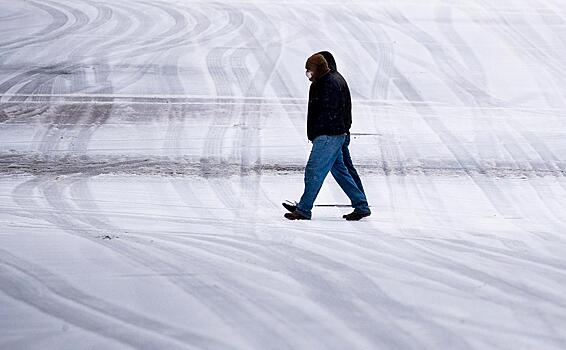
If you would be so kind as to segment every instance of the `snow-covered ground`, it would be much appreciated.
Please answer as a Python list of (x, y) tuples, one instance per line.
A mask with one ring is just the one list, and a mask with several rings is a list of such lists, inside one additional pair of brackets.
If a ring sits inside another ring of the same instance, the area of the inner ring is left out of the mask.
[[(566, 35), (566, 10), (560, 0), (471, 1), (228, 1), (224, 2), (160, 1), (0, 0), (0, 349), (566, 349)], [(303, 74), (306, 57), (319, 50), (331, 50), (352, 91), (354, 106), (352, 155), (360, 170), (374, 215), (356, 223), (341, 220), (347, 199), (330, 177), (321, 192), (311, 222), (287, 222), (280, 202), (301, 196), (303, 167), (309, 151), (304, 127), (308, 82)]]

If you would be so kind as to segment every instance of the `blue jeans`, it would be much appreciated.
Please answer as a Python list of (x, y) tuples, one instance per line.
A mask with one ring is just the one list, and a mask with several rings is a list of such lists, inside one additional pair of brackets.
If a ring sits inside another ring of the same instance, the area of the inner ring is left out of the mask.
[(328, 173), (332, 170), (332, 173), (337, 182), (349, 198), (356, 212), (363, 213), (371, 213), (365, 195), (358, 187), (353, 179), (344, 163), (342, 149), (347, 135), (338, 135), (334, 136), (324, 135), (318, 137), (314, 140), (311, 152), (306, 166), (304, 179), (305, 189), (300, 201), (297, 205), (297, 211), (302, 215), (311, 219), (313, 206), (316, 198)]
[[(350, 134), (347, 134), (342, 149), (343, 159), (344, 163), (350, 174), (357, 186), (359, 190), (365, 194), (364, 188), (363, 188), (361, 180), (353, 164), (350, 153), (348, 147), (350, 143)], [(336, 180), (336, 177), (333, 171), (332, 174)]]

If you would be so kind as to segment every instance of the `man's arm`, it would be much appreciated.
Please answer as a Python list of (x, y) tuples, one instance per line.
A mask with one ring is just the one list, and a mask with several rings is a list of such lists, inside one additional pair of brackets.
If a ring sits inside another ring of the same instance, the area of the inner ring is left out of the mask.
[(309, 93), (307, 115), (307, 136), (310, 141), (313, 141), (315, 136), (315, 125), (317, 121), (318, 115), (318, 108), (317, 106), (318, 100), (315, 95), (316, 91), (315, 84), (311, 84), (309, 89)]

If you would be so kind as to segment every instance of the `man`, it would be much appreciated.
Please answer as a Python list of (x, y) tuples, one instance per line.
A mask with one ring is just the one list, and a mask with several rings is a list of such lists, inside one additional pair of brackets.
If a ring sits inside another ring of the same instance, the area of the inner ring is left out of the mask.
[(361, 180), (353, 164), (349, 150), (350, 138), (350, 130), (352, 122), (351, 103), (351, 95), (346, 81), (343, 77), (337, 70), (336, 62), (332, 54), (327, 51), (318, 52), (327, 60), (330, 71), (330, 74), (335, 75), (339, 83), (345, 99), (346, 108), (345, 121), (345, 125), (347, 130), (346, 139), (342, 149), (344, 163), (359, 189), (361, 191), (365, 194)]
[(350, 122), (346, 121), (351, 108), (344, 88), (345, 81), (341, 82), (337, 74), (331, 73), (328, 63), (322, 54), (318, 53), (308, 58), (305, 67), (307, 76), (311, 82), (309, 97), (307, 121), (307, 135), (309, 140), (313, 142), (311, 153), (305, 169), (305, 189), (300, 201), (296, 206), (283, 204), (291, 212), (284, 214), (286, 218), (292, 220), (310, 220), (312, 215), (311, 210), (325, 178), (330, 170), (342, 189), (349, 197), (354, 208), (353, 212), (343, 217), (347, 220), (359, 220), (371, 214), (365, 195), (358, 187), (345, 164), (342, 150), (345, 143)]

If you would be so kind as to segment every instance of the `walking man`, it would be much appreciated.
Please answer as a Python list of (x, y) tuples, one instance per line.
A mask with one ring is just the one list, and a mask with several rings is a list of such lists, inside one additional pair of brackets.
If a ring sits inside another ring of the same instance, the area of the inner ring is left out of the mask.
[(326, 59), (330, 70), (330, 74), (334, 74), (340, 85), (340, 87), (345, 99), (345, 115), (346, 139), (344, 144), (342, 147), (343, 159), (344, 163), (355, 182), (359, 190), (365, 194), (361, 180), (355, 168), (349, 151), (350, 137), (350, 130), (352, 122), (351, 103), (351, 95), (346, 81), (343, 77), (337, 70), (336, 62), (332, 54), (327, 51), (318, 52)]
[[(343, 149), (351, 122), (351, 105), (347, 105), (348, 99), (344, 90), (345, 80), (341, 82), (337, 74), (332, 73), (327, 61), (322, 54), (318, 53), (310, 57), (306, 63), (306, 74), (311, 82), (309, 93), (307, 124), (307, 137), (313, 144), (305, 172), (305, 189), (300, 201), (296, 206), (283, 204), (291, 212), (284, 215), (288, 220), (310, 220), (312, 215), (311, 210), (325, 178), (330, 170), (342, 189), (349, 197), (354, 208), (353, 212), (344, 216), (345, 220), (359, 220), (371, 214), (365, 195), (359, 188), (349, 171), (344, 162)], [(348, 114), (350, 115), (348, 123)]]

